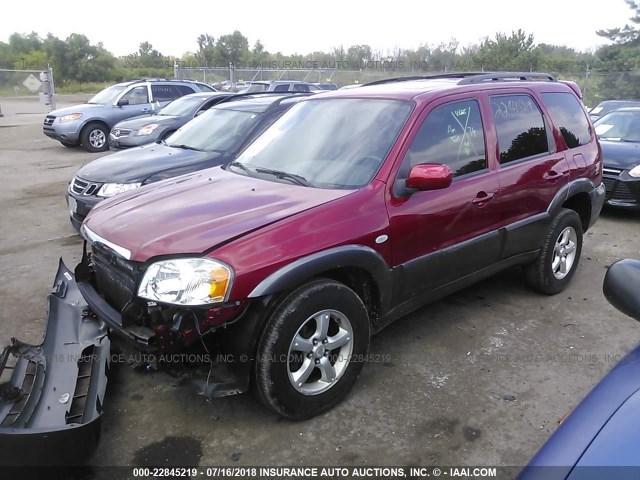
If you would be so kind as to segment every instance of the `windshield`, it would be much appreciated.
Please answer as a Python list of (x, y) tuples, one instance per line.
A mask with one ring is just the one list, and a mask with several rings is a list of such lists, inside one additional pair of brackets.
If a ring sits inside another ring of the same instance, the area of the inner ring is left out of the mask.
[(204, 102), (207, 98), (199, 97), (184, 96), (171, 102), (162, 109), (157, 115), (172, 116), (182, 116), (193, 115), (196, 111)]
[(166, 140), (167, 145), (175, 147), (209, 151), (229, 151), (245, 138), (247, 134), (258, 118), (259, 114), (252, 112), (227, 109), (213, 108), (208, 110), (183, 126)]
[(116, 98), (125, 88), (125, 86), (114, 85), (103, 90), (90, 99), (87, 103), (92, 104), (109, 104), (114, 102)]
[[(302, 102), (294, 106), (268, 129), (236, 159), (234, 171), (276, 181), (291, 181), (292, 175), (298, 179), (297, 183), (322, 188), (359, 188), (369, 183), (376, 173), (392, 147), (413, 106), (410, 102), (380, 99), (329, 99)], [(266, 170), (272, 171), (270, 176)]]
[(635, 142), (640, 142), (640, 111), (615, 111), (598, 119), (594, 124), (595, 130), (598, 137), (603, 140)]

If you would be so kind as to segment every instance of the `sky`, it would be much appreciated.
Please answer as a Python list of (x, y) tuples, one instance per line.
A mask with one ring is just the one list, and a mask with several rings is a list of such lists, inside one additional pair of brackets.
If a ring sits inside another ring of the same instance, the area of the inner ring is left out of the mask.
[(248, 38), (251, 47), (258, 38), (269, 52), (308, 54), (314, 51), (330, 51), (333, 47), (368, 44), (375, 50), (386, 52), (398, 47), (415, 49), (423, 44), (435, 45), (455, 38), (463, 46), (477, 43), (500, 32), (508, 34), (519, 28), (534, 36), (535, 42), (568, 46), (583, 51), (594, 49), (609, 42), (594, 33), (599, 29), (622, 27), (634, 13), (623, 0), (592, 1), (578, 0), (539, 0), (524, 2), (509, 0), (408, 1), (376, 2), (325, 0), (301, 3), (241, 0), (237, 9), (233, 8), (234, 1), (219, 2), (196, 0), (185, 2), (159, 0), (92, 4), (85, 1), (69, 0), (61, 3), (39, 0), (30, 0), (28, 9), (13, 7), (13, 3), (3, 1), (0, 25), (0, 41), (7, 41), (10, 34), (36, 32), (44, 37), (49, 32), (62, 39), (73, 33), (83, 33), (94, 43), (100, 42), (117, 57), (135, 52), (142, 41), (149, 41), (161, 54), (179, 57), (186, 52), (197, 50), (196, 37), (203, 32), (217, 37), (238, 30)]

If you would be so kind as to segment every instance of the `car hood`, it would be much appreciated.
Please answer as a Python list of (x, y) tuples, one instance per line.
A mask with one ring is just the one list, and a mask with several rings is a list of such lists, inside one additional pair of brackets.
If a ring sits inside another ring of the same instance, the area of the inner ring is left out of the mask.
[[(518, 480), (564, 480), (568, 478), (574, 466), (596, 464), (605, 460), (601, 465), (638, 465), (637, 448), (631, 455), (631, 450), (640, 440), (640, 431), (631, 432), (640, 422), (640, 344), (614, 367), (571, 413), (537, 453), (518, 478)], [(579, 478), (622, 478), (604, 474), (597, 477), (583, 476)], [(608, 442), (608, 447), (602, 444)]]
[(161, 171), (181, 167), (185, 167), (190, 164), (198, 163), (221, 156), (221, 153), (207, 152), (170, 147), (161, 143), (153, 143), (142, 147), (122, 151), (94, 160), (78, 170), (76, 176), (91, 182), (104, 183), (141, 183), (151, 176)]
[(120, 128), (125, 129), (137, 130), (149, 124), (155, 123), (164, 126), (172, 126), (180, 123), (181, 117), (177, 116), (159, 115), (144, 115), (138, 116), (117, 123), (112, 129), (113, 130)]
[(569, 479), (579, 478), (578, 472), (584, 467), (624, 467), (640, 465), (637, 447), (640, 440), (640, 430), (638, 426), (640, 422), (640, 392), (636, 391), (633, 395), (626, 400), (604, 426), (589, 446), (577, 464)]
[(290, 216), (350, 194), (353, 190), (338, 190), (318, 189), (269, 181), (228, 172), (219, 167), (215, 167), (143, 187), (100, 203), (88, 214), (85, 224), (91, 231), (110, 242), (129, 251), (131, 260), (144, 261), (156, 256), (206, 252), (221, 244)]
[(603, 155), (603, 162), (604, 166), (614, 168), (626, 170), (634, 167), (640, 163), (640, 143), (632, 142), (627, 142), (609, 141), (600, 139)]
[(77, 113), (81, 113), (91, 115), (95, 112), (105, 109), (105, 105), (99, 104), (81, 104), (73, 106), (58, 109), (51, 112), (46, 115), (52, 115), (58, 117), (71, 114)]

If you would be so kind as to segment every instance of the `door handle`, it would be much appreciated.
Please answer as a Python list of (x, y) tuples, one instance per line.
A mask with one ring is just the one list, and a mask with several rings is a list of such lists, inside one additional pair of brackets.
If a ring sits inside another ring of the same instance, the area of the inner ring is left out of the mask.
[(561, 175), (561, 174), (556, 171), (552, 169), (543, 175), (544, 180), (548, 181), (549, 182), (554, 183), (558, 180)]
[(491, 200), (495, 197), (495, 193), (488, 193), (484, 191), (480, 191), (472, 201), (472, 204), (478, 207), (483, 207)]

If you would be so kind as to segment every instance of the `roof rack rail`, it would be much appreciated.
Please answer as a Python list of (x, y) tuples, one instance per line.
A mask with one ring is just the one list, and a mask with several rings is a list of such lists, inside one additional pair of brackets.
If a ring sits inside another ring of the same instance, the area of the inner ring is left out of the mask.
[(464, 78), (458, 82), (458, 85), (476, 84), (479, 83), (495, 81), (548, 81), (553, 82), (557, 81), (555, 77), (547, 73), (533, 72), (493, 72), (489, 73), (483, 73)]
[(362, 84), (362, 86), (380, 85), (383, 84), (407, 81), (421, 80), (436, 79), (446, 79), (465, 78), (471, 76), (481, 75), (485, 72), (450, 72), (452, 73), (447, 73), (427, 75), (408, 76), (402, 77), (398, 77), (383, 79)]

